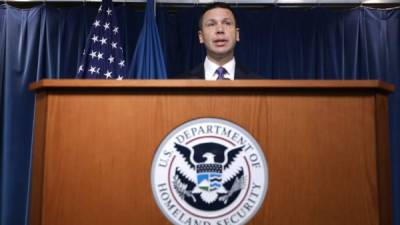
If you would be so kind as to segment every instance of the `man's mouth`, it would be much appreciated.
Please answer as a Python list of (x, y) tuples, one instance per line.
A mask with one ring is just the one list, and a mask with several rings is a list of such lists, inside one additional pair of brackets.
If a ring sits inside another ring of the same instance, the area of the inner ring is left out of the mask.
[(217, 47), (221, 47), (226, 46), (224, 45), (228, 42), (227, 41), (226, 39), (217, 39), (213, 41), (214, 43)]

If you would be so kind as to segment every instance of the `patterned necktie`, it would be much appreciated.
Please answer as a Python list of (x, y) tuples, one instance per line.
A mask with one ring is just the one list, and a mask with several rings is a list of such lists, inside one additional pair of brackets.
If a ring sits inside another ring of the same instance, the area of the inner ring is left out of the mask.
[(217, 75), (217, 80), (224, 80), (226, 79), (224, 75), (227, 73), (227, 72), (224, 67), (220, 67), (218, 68), (217, 68), (215, 72)]

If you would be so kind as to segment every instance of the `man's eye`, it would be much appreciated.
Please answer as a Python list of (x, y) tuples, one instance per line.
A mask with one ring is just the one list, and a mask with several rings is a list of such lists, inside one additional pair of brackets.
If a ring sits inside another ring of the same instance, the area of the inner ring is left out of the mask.
[(207, 23), (206, 25), (207, 27), (211, 27), (215, 25), (215, 23)]
[(224, 24), (228, 26), (230, 26), (234, 23), (227, 21), (225, 21)]

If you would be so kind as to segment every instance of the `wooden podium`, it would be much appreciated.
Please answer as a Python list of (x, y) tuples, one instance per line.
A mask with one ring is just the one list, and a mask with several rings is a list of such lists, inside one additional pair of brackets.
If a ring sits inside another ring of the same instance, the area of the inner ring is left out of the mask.
[(174, 128), (187, 121), (202, 117), (222, 118), (236, 123), (252, 134), (263, 150), (268, 163), (269, 177), (268, 192), (262, 206), (249, 224), (283, 225), (392, 225), (390, 158), (388, 140), (388, 109), (387, 94), (394, 90), (394, 86), (378, 81), (199, 81), (177, 80), (170, 81), (140, 80), (114, 81), (82, 80), (44, 80), (30, 85), (36, 94), (35, 135), (34, 139), (30, 218), (30, 225), (121, 225), (144, 224), (169, 224), (153, 199), (150, 181), (151, 164), (156, 150), (163, 138)]

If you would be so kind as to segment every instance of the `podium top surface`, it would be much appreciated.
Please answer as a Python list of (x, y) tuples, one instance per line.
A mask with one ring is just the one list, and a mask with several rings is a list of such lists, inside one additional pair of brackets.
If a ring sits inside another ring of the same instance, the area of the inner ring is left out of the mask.
[(209, 88), (214, 89), (247, 89), (251, 88), (262, 89), (373, 89), (386, 92), (393, 92), (395, 88), (394, 85), (377, 80), (241, 80), (229, 81), (225, 80), (219, 81), (191, 80), (124, 80), (120, 81), (114, 80), (90, 80), (68, 79), (57, 80), (53, 79), (46, 79), (31, 84), (29, 88), (31, 90), (36, 91), (52, 89), (135, 89), (139, 88), (144, 89), (161, 89), (176, 88), (205, 89)]

